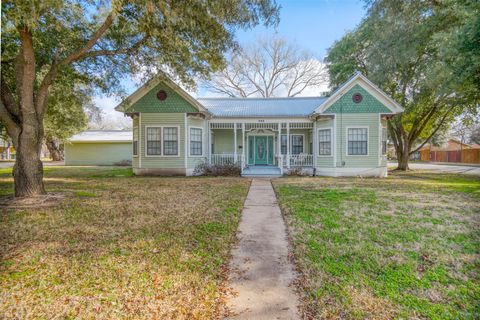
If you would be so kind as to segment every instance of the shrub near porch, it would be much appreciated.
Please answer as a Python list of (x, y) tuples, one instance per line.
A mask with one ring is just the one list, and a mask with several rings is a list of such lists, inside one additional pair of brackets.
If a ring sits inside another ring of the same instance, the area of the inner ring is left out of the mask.
[(394, 174), (385, 179), (325, 178), (292, 178), (275, 180), (275, 186), (293, 241), (293, 253), (302, 275), (300, 286), (304, 296), (303, 309), (307, 316), (325, 319), (387, 319), (391, 318), (474, 319), (479, 317), (480, 281), (478, 273), (478, 255), (480, 247), (480, 179), (475, 177), (414, 172), (405, 174)]
[[(46, 186), (50, 192), (66, 194), (67, 198), (58, 207), (17, 210), (2, 209), (0, 215), (0, 318), (34, 319), (70, 318), (95, 319), (129, 318), (142, 319), (208, 319), (217, 317), (222, 306), (224, 271), (249, 183), (247, 179), (233, 178), (154, 178), (132, 177), (131, 169), (117, 168), (90, 168), (46, 167)], [(11, 169), (2, 169), (0, 176), (0, 194), (4, 196), (12, 192)]]

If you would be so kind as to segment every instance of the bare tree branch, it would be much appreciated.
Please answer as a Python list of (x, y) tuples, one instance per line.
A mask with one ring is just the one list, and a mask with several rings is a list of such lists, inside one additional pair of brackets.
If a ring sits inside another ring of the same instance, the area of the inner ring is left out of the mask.
[(322, 64), (310, 54), (304, 51), (280, 38), (256, 41), (254, 46), (244, 48), (237, 52), (231, 54), (227, 68), (213, 76), (212, 80), (203, 84), (211, 91), (232, 97), (239, 96), (243, 97), (254, 96), (270, 97), (275, 96), (297, 96), (308, 88), (314, 88), (326, 83), (326, 71)]

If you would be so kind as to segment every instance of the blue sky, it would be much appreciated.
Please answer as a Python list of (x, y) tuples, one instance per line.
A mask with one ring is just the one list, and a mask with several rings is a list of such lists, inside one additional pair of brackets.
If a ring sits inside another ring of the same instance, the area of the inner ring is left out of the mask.
[[(238, 31), (236, 36), (239, 43), (243, 44), (255, 41), (259, 37), (264, 37), (273, 34), (283, 37), (295, 43), (302, 48), (309, 50), (319, 59), (323, 59), (328, 49), (334, 42), (342, 37), (347, 31), (351, 30), (359, 23), (366, 12), (363, 1), (353, 0), (277, 0), (281, 7), (280, 14), (280, 24), (275, 28), (267, 28), (260, 26), (248, 31)], [(122, 116), (118, 113), (113, 111), (113, 107), (117, 105), (119, 101), (116, 98), (99, 96), (95, 99), (95, 103), (104, 110), (108, 117)], [(125, 84), (128, 93), (134, 92), (137, 85), (132, 81), (126, 79)]]
[(302, 47), (311, 51), (320, 58), (324, 57), (328, 48), (337, 40), (341, 38), (346, 32), (352, 30), (361, 20), (365, 13), (364, 3), (362, 1), (352, 0), (285, 0), (277, 2), (281, 5), (280, 16), (280, 23), (276, 29), (271, 28), (267, 29), (263, 26), (247, 31), (241, 31), (237, 33), (237, 38), (240, 43), (250, 42), (255, 40), (258, 36), (267, 36), (274, 33), (286, 38)]

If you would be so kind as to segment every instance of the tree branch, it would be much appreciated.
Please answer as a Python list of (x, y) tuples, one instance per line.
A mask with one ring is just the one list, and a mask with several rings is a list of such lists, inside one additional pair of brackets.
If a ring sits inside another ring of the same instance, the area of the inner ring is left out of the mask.
[(445, 113), (440, 122), (436, 128), (422, 144), (414, 150), (408, 153), (411, 154), (412, 154), (416, 152), (422, 148), (438, 131), (445, 121), (447, 117), (453, 109), (454, 108), (451, 108)]

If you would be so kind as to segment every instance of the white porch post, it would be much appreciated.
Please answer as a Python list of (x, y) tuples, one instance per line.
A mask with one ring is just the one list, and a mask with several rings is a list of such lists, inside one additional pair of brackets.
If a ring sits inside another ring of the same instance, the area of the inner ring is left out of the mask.
[(278, 123), (278, 129), (277, 146), (277, 154), (278, 158), (277, 158), (280, 163), (279, 162), (279, 167), (281, 167), (283, 166), (281, 154), (281, 137), (282, 123)]
[(316, 164), (318, 152), (318, 141), (317, 124), (316, 119), (315, 122), (313, 124), (312, 143), (313, 148), (312, 149), (312, 161), (313, 167), (316, 167)]
[(290, 168), (290, 124), (288, 121), (287, 126), (287, 154), (286, 158), (287, 162), (287, 168)]
[(208, 160), (209, 164), (211, 164), (212, 148), (212, 135), (211, 124), (208, 120), (208, 132), (207, 130), (208, 138), (208, 146), (207, 151), (208, 149)]
[(237, 161), (237, 125), (238, 124), (234, 123), (234, 131), (233, 129), (234, 137), (234, 163), (238, 162)]
[(242, 168), (245, 167), (246, 156), (245, 145), (245, 124), (246, 123), (242, 122), (242, 165), (241, 163)]

